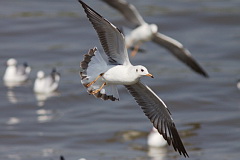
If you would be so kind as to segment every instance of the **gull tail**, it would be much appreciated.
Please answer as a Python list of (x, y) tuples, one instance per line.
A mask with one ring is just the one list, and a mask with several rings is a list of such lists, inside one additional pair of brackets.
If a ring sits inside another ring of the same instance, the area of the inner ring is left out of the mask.
[[(100, 87), (104, 82), (102, 78), (100, 78), (94, 83), (90, 86), (86, 86), (93, 81), (101, 74), (105, 72), (108, 68), (108, 66), (106, 62), (98, 51), (96, 47), (94, 48), (89, 50), (87, 54), (84, 55), (84, 59), (83, 60), (80, 64), (80, 66), (82, 70), (80, 71), (81, 83), (86, 87), (88, 92), (91, 93), (93, 93), (91, 92), (100, 88)], [(113, 85), (107, 84), (101, 91), (93, 95), (96, 97), (105, 100), (111, 99), (112, 101), (119, 100), (118, 90), (117, 89), (116, 85)]]
[(60, 76), (61, 76), (59, 72), (57, 72), (56, 68), (53, 68), (51, 74), (51, 75), (53, 82), (54, 82), (58, 83), (60, 80)]

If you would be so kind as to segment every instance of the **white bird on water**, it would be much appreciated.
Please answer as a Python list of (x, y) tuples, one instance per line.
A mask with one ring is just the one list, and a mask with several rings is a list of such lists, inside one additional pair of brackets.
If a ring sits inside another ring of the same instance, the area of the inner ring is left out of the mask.
[(112, 101), (119, 100), (117, 85), (124, 85), (135, 99), (136, 101), (141, 107), (143, 111), (153, 124), (153, 125), (164, 138), (170, 146), (172, 144), (175, 150), (187, 157), (188, 155), (182, 142), (174, 123), (169, 111), (167, 107), (163, 101), (147, 86), (140, 81), (141, 76), (146, 76), (153, 77), (144, 66), (138, 65), (139, 66), (134, 66), (130, 63), (123, 35), (118, 28), (117, 28), (110, 22), (104, 18), (98, 13), (92, 9), (82, 1), (79, 0), (95, 30), (96, 30), (102, 46), (109, 60), (104, 60), (101, 55), (97, 50), (97, 48), (91, 49), (89, 51), (84, 57), (83, 61), (81, 62), (80, 66), (82, 70), (80, 73), (81, 79), (82, 84), (87, 88), (88, 92), (98, 98), (105, 100), (111, 99)]
[(36, 81), (35, 79), (34, 85), (34, 89), (33, 87), (34, 92), (39, 93), (44, 93), (42, 94), (50, 93), (56, 91), (59, 85), (60, 78), (60, 74), (55, 70), (57, 69), (53, 69), (50, 75), (46, 76), (45, 77), (45, 73), (42, 71), (38, 71)]
[(163, 147), (167, 145), (167, 141), (163, 138), (163, 136), (159, 134), (158, 130), (154, 127), (153, 127), (151, 132), (149, 134), (147, 138), (147, 142), (148, 146), (153, 147)]
[(132, 31), (127, 34), (126, 35), (125, 39), (125, 43), (127, 47), (131, 47), (134, 46), (134, 49), (131, 55), (133, 56), (137, 53), (139, 48), (141, 44), (148, 41), (152, 41), (168, 50), (177, 58), (184, 63), (193, 70), (198, 73), (205, 77), (208, 77), (208, 75), (196, 61), (192, 56), (188, 49), (187, 49), (178, 41), (159, 32), (158, 31), (158, 26), (155, 24), (150, 24), (146, 22), (145, 22), (143, 18), (135, 7), (134, 5), (130, 4), (125, 0), (102, 0), (112, 7), (119, 11), (127, 20), (135, 26), (136, 26)]
[(22, 65), (17, 65), (17, 60), (13, 58), (10, 58), (7, 62), (7, 67), (5, 73), (3, 77), (4, 82), (13, 83), (21, 83), (27, 81), (29, 79), (29, 75), (31, 70), (30, 65), (29, 67), (27, 63), (25, 63)]

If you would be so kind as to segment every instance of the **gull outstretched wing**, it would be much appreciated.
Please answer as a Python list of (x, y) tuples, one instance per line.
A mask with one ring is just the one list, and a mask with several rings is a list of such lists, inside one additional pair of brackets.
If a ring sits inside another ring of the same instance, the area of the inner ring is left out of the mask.
[(131, 4), (124, 0), (101, 0), (103, 1), (112, 7), (116, 9), (129, 21), (134, 24), (138, 26), (144, 24), (145, 22), (144, 20), (138, 11), (135, 7), (135, 6)]
[(133, 85), (127, 85), (125, 86), (133, 97), (134, 97), (136, 101), (142, 109), (145, 114), (150, 120), (153, 124), (153, 125), (164, 138), (168, 143), (170, 145), (172, 144), (176, 152), (177, 150), (182, 156), (182, 153), (185, 157), (189, 157), (182, 142), (174, 123), (169, 111), (167, 107), (161, 99), (147, 86), (140, 82), (137, 83)]
[(126, 65), (130, 64), (126, 47), (125, 46), (125, 42), (124, 37), (120, 30), (116, 27), (110, 22), (104, 18), (99, 14), (82, 1), (80, 0), (79, 1), (83, 6), (85, 13), (86, 11), (87, 16), (92, 24), (97, 33), (100, 40), (102, 46), (105, 52), (108, 57), (108, 60), (110, 64), (119, 64)]
[(198, 73), (204, 76), (204, 77), (208, 77), (208, 75), (202, 68), (195, 60), (192, 56), (190, 52), (185, 48), (183, 46), (181, 43), (174, 39), (160, 33), (155, 33), (153, 37), (153, 42), (154, 42), (159, 45), (162, 46), (168, 50), (178, 59), (184, 63), (188, 66), (193, 70)]

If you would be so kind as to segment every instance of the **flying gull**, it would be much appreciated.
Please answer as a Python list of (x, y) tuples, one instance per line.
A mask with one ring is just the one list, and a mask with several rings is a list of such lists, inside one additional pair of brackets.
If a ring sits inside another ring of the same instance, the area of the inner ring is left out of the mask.
[(102, 0), (112, 7), (119, 11), (125, 18), (136, 26), (130, 33), (126, 35), (125, 40), (126, 46), (129, 47), (134, 46), (134, 51), (133, 49), (132, 55), (136, 54), (141, 44), (148, 41), (152, 41), (168, 50), (177, 58), (184, 63), (193, 70), (198, 73), (205, 77), (208, 77), (208, 75), (204, 70), (196, 61), (192, 56), (188, 49), (184, 48), (184, 46), (178, 41), (172, 38), (158, 32), (158, 28), (156, 24), (150, 24), (146, 23), (134, 5), (130, 4), (125, 0)]
[(143, 111), (153, 124), (153, 125), (169, 144), (169, 145), (173, 145), (174, 149), (186, 157), (189, 157), (179, 135), (172, 118), (168, 109), (164, 102), (147, 86), (140, 81), (141, 76), (146, 76), (153, 77), (144, 66), (138, 65), (134, 66), (130, 63), (123, 35), (121, 31), (82, 1), (79, 0), (86, 13), (88, 18), (92, 24), (97, 33), (108, 60), (104, 60), (103, 58), (96, 48), (90, 49), (88, 53), (85, 55), (83, 60), (80, 65), (82, 70), (80, 73), (81, 79), (81, 83), (86, 87), (88, 92), (98, 98), (105, 100), (111, 99), (112, 101), (119, 100), (117, 85), (124, 85), (135, 99), (136, 101), (141, 107)]

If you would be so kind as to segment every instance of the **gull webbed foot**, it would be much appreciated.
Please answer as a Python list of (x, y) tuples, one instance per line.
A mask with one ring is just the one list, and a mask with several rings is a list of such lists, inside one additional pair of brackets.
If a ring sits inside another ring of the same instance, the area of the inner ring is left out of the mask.
[(96, 82), (99, 78), (103, 76), (104, 73), (100, 73), (102, 74), (98, 75), (96, 79), (86, 85), (87, 89), (89, 87)]

